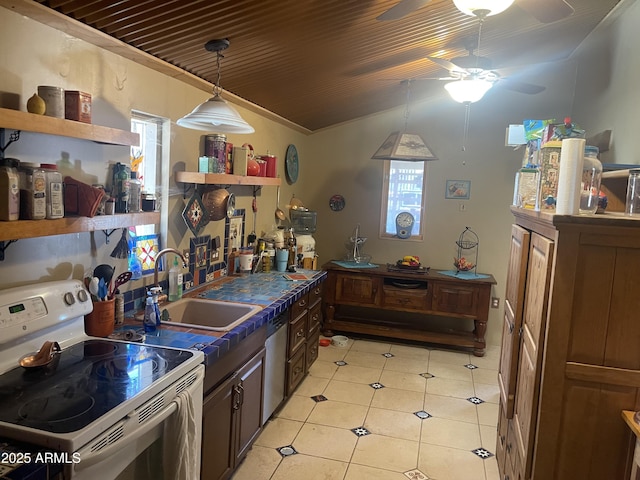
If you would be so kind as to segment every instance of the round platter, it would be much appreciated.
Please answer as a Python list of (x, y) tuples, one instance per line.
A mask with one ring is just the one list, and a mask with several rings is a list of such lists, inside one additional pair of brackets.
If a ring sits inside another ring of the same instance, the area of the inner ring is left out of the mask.
[(299, 168), (299, 162), (297, 150), (294, 144), (290, 144), (287, 149), (286, 153), (285, 164), (285, 172), (290, 183), (292, 184), (296, 182), (298, 178)]

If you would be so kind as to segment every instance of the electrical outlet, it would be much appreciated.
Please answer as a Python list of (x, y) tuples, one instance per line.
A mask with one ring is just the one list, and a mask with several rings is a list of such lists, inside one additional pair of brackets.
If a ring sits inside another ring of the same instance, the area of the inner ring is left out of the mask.
[(497, 297), (492, 297), (491, 302), (491, 308), (499, 308), (500, 299)]
[(213, 250), (211, 254), (211, 261), (215, 261), (219, 260), (219, 255), (220, 257), (219, 250)]

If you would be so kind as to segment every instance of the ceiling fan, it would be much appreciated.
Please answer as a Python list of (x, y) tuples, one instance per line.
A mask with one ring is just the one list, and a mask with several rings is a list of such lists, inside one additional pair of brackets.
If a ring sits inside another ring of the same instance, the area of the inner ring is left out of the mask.
[[(493, 68), (491, 59), (473, 54), (478, 45), (478, 38), (466, 38), (464, 45), (469, 55), (454, 58), (450, 60), (434, 57), (426, 57), (431, 61), (448, 70), (450, 76), (431, 78), (419, 78), (415, 80), (442, 80), (452, 82), (445, 85), (452, 97), (461, 103), (474, 102), (478, 100), (494, 85), (517, 92), (531, 95), (540, 93), (545, 90), (544, 86), (519, 81), (503, 76), (500, 71)], [(474, 96), (468, 97), (456, 97), (456, 88), (461, 89), (466, 86), (471, 88), (474, 81), (479, 97)], [(462, 84), (467, 81), (469, 85)]]
[[(564, 0), (514, 0), (519, 7), (542, 23), (549, 23), (557, 21), (567, 17), (573, 14), (574, 10), (572, 6)], [(432, 0), (400, 0), (398, 3), (377, 17), (376, 19), (380, 21), (386, 21), (397, 20), (410, 14), (428, 4)], [(469, 15), (476, 15), (474, 5), (479, 5), (485, 2), (463, 0), (452, 0), (459, 10)], [(490, 15), (500, 13), (514, 2), (506, 2), (507, 6), (498, 11), (497, 9), (488, 14)], [(501, 2), (493, 2), (497, 4)]]

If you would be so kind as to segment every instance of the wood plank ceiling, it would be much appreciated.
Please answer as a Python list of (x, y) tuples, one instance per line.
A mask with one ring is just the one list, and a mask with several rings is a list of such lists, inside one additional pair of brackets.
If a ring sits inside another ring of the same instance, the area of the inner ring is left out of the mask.
[[(403, 18), (380, 22), (377, 18), (400, 0), (35, 0), (41, 4), (212, 83), (216, 81), (215, 54), (205, 50), (204, 44), (211, 39), (228, 38), (231, 46), (224, 52), (220, 85), (223, 89), (260, 106), (308, 130), (313, 131), (404, 104), (407, 90), (400, 82), (405, 78), (446, 76), (447, 72), (425, 57), (432, 56), (448, 59), (466, 55), (465, 41), (477, 37), (478, 20), (458, 11), (451, 0), (431, 0)], [(620, 0), (569, 0), (575, 11), (572, 16), (550, 23), (543, 23), (526, 11), (525, 4), (532, 0), (518, 0), (506, 12), (487, 18), (483, 25), (480, 55), (491, 58), (494, 67), (523, 67), (565, 59)], [(427, 81), (412, 83), (412, 98), (433, 94), (433, 86), (441, 87), (443, 82)], [(517, 77), (517, 68), (511, 68), (510, 78)]]

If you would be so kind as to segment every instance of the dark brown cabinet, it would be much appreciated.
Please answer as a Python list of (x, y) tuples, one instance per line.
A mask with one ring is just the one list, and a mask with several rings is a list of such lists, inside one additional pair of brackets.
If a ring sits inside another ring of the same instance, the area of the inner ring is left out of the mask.
[(290, 396), (307, 374), (311, 366), (318, 357), (318, 347), (322, 317), (321, 309), (322, 291), (322, 283), (299, 298), (289, 309), (289, 331), (287, 355), (286, 390), (285, 397)]
[(203, 407), (202, 456), (202, 464), (201, 479), (206, 480), (216, 480), (227, 479), (243, 458), (261, 430), (262, 422), (262, 403), (265, 351), (263, 347), (260, 351), (205, 397)]
[[(357, 333), (467, 347), (473, 348), (474, 355), (483, 356), (485, 349), (485, 336), (492, 285), (496, 283), (492, 275), (470, 280), (448, 276), (432, 270), (427, 273), (406, 272), (391, 270), (384, 266), (362, 269), (347, 269), (331, 262), (322, 267), (328, 272), (323, 297), (324, 322), (322, 327), (325, 335), (331, 336), (336, 331)], [(426, 316), (450, 317), (451, 321), (445, 330), (431, 330), (425, 320)], [(469, 331), (468, 326), (463, 324), (465, 320), (473, 320), (473, 331)], [(406, 312), (406, 315), (384, 315), (384, 311), (393, 312)]]

